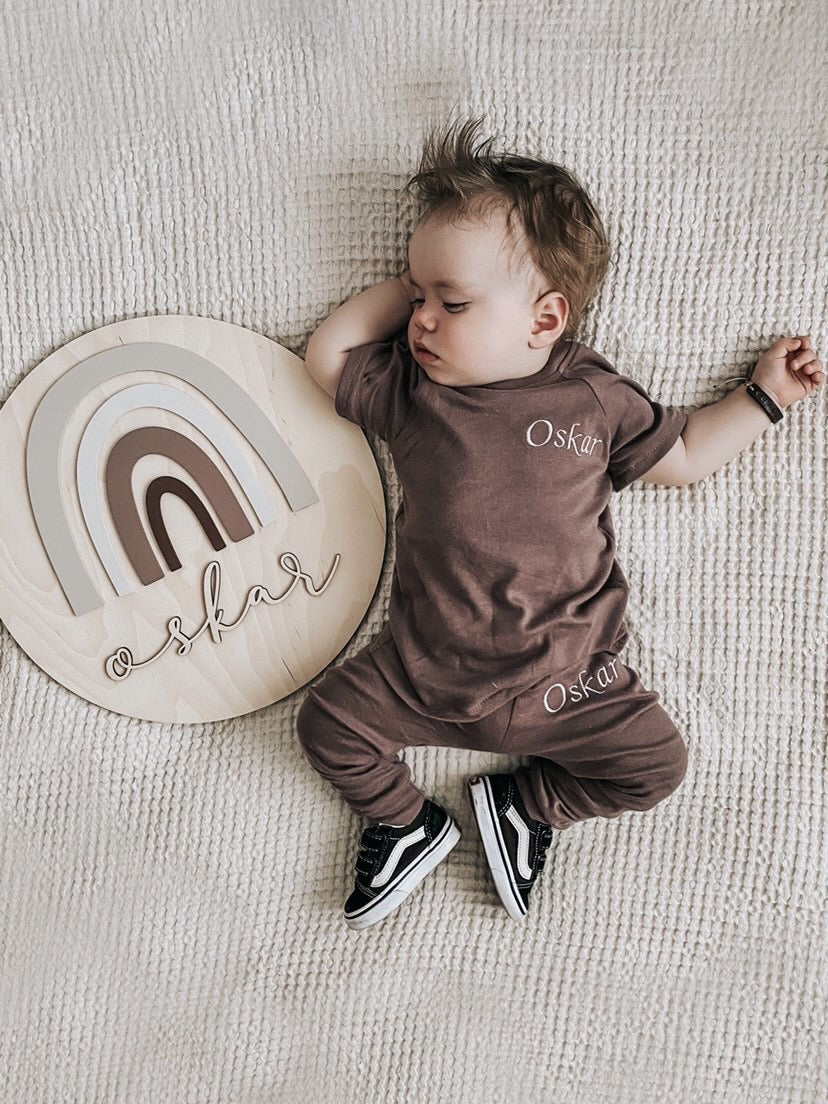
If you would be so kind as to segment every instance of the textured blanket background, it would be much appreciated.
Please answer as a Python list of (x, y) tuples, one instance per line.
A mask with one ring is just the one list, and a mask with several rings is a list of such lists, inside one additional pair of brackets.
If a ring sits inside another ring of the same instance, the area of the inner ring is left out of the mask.
[[(632, 587), (626, 659), (659, 694), (689, 742), (690, 768), (681, 789), (651, 812), (582, 824), (558, 836), (524, 924), (510, 922), (492, 888), (463, 788), (468, 773), (519, 762), (482, 754), (418, 748), (407, 754), (417, 780), (459, 817), (460, 846), (395, 917), (366, 934), (349, 931), (342, 918), (361, 824), (304, 761), (293, 728), (303, 689), (272, 708), (226, 723), (166, 726), (130, 720), (81, 701), (34, 666), (3, 627), (0, 672), (0, 1098), (11, 1103), (317, 1104), (508, 1104), (541, 1098), (560, 1104), (820, 1104), (827, 1098), (826, 1023), (826, 410), (824, 388), (712, 476), (687, 489), (637, 484), (613, 499), (620, 555)], [(343, 299), (402, 268), (414, 213), (395, 193), (413, 167), (424, 126), (455, 108), (485, 112), (503, 145), (568, 163), (592, 190), (614, 242), (614, 264), (585, 339), (664, 401), (692, 407), (718, 399), (778, 335), (809, 333), (826, 358), (824, 8), (818, 3), (568, 1), (519, 5), (471, 0), (278, 4), (4, 0), (0, 25), (0, 399), (57, 346), (114, 320), (156, 313), (202, 314), (252, 328), (302, 354), (310, 331)], [(382, 585), (344, 659), (380, 630), (386, 606), (394, 548), (389, 545)], [(387, 482), (389, 521), (400, 493), (383, 443), (371, 439)]]

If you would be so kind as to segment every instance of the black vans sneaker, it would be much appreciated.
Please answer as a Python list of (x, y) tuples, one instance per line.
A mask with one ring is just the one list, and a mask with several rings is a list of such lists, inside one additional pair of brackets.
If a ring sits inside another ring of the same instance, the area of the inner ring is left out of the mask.
[(553, 835), (553, 828), (528, 816), (512, 774), (491, 774), (469, 778), (469, 794), (491, 872), (501, 901), (512, 919), (520, 919), (527, 914), (529, 893), (544, 865), (547, 850)]
[(363, 831), (356, 861), (356, 879), (355, 888), (345, 903), (344, 912), (346, 923), (353, 929), (363, 929), (387, 917), (448, 854), (460, 839), (459, 827), (452, 817), (440, 806), (426, 798), (420, 813), (410, 824), (401, 827), (388, 824), (372, 824)]

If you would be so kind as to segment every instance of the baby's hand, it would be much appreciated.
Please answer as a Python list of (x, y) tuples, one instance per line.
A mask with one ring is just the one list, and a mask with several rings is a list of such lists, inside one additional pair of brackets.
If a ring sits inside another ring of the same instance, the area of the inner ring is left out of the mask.
[(409, 302), (415, 298), (415, 295), (411, 281), (410, 272), (407, 268), (403, 273), (398, 276), (398, 280), (399, 280), (409, 301)]
[(784, 409), (815, 391), (825, 380), (824, 366), (811, 347), (809, 336), (780, 338), (760, 357), (750, 378), (771, 395), (779, 407)]

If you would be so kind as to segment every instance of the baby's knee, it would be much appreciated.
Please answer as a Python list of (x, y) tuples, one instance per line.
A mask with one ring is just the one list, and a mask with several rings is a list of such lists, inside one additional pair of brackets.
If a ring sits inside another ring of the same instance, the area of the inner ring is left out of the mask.
[(317, 697), (311, 689), (307, 694), (296, 715), (296, 731), (299, 742), (307, 758), (316, 770), (324, 774), (363, 770), (367, 764), (372, 763), (378, 758), (378, 753), (364, 733), (354, 722), (353, 714), (347, 709), (341, 710), (334, 704)]
[(688, 748), (685, 742), (677, 730), (673, 745), (673, 752), (671, 760), (672, 772), (672, 790), (677, 789), (684, 779), (687, 773), (689, 760)]
[(299, 741), (305, 753), (312, 761), (318, 758), (323, 752), (326, 745), (330, 743), (330, 718), (320, 707), (318, 702), (309, 691), (306, 695), (296, 715), (296, 733)]
[(687, 746), (678, 730), (674, 728), (673, 735), (659, 760), (658, 769), (652, 781), (651, 792), (651, 797), (653, 805), (663, 800), (677, 790), (686, 776), (688, 765), (688, 751)]
[(660, 744), (657, 756), (654, 755), (647, 769), (641, 771), (635, 781), (628, 781), (618, 787), (625, 792), (625, 799), (629, 808), (640, 811), (647, 811), (672, 794), (680, 785), (686, 775), (688, 764), (688, 754), (687, 747), (677, 729), (673, 728), (672, 733), (667, 740)]

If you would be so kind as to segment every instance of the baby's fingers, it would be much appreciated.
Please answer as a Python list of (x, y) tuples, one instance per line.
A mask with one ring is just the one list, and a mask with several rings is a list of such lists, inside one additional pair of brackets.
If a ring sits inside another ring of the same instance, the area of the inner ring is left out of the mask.
[(814, 358), (799, 368), (804, 373), (814, 385), (821, 385), (825, 379), (825, 375), (823, 362), (816, 358)]
[(802, 370), (809, 374), (819, 373), (823, 369), (824, 365), (819, 359), (814, 356), (812, 356), (809, 360), (798, 365)]
[(793, 369), (804, 369), (808, 370), (807, 366), (811, 365), (818, 362), (815, 351), (811, 348), (804, 348), (795, 353), (789, 353), (789, 367)]

